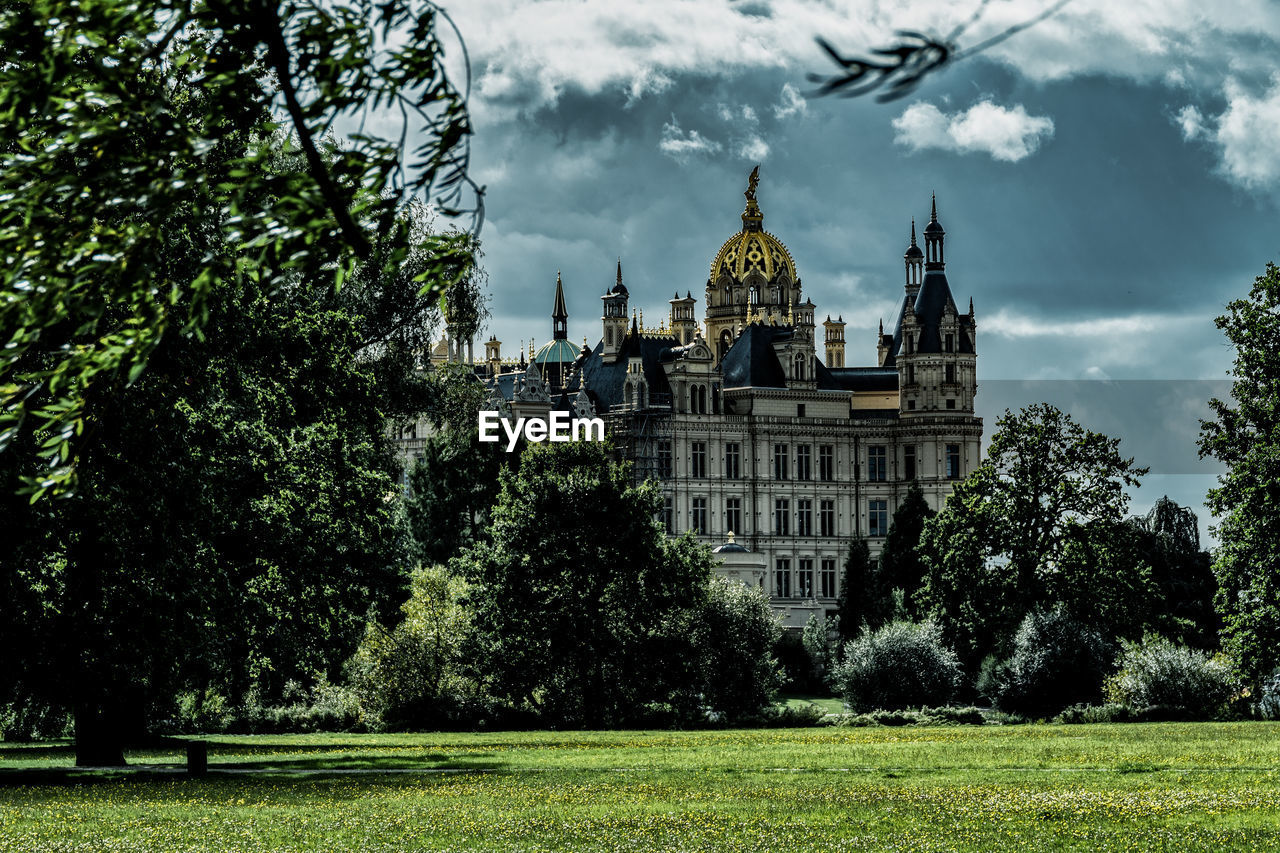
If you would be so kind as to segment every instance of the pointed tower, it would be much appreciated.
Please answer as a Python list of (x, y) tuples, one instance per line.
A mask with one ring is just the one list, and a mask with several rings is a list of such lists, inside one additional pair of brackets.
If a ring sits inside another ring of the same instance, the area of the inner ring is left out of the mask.
[(900, 378), (900, 403), (902, 416), (950, 414), (972, 417), (976, 390), (975, 322), (972, 313), (961, 314), (954, 299), (945, 270), (944, 249), (945, 231), (938, 220), (936, 198), (932, 200), (930, 221), (924, 230), (924, 275), (915, 294), (908, 283), (908, 297), (894, 343)]
[[(904, 254), (905, 271), (906, 275), (905, 288), (909, 297), (914, 298), (922, 283), (924, 268), (924, 254), (917, 244), (915, 221), (913, 216), (911, 223), (910, 243)], [(935, 222), (936, 220), (936, 205), (935, 207)]]
[(616, 361), (627, 332), (628, 291), (623, 282), (620, 257), (617, 264), (616, 284), (601, 297), (603, 303), (602, 358), (607, 364)]
[(567, 323), (568, 315), (564, 295), (561, 274), (558, 269), (557, 276), (555, 296), (552, 315), (553, 325), (553, 340), (562, 340), (567, 339)]
[(936, 194), (932, 197), (931, 212), (931, 222), (924, 228), (925, 244), (925, 271), (942, 271), (945, 267), (944, 254), (943, 250), (944, 244), (945, 231), (937, 219)]

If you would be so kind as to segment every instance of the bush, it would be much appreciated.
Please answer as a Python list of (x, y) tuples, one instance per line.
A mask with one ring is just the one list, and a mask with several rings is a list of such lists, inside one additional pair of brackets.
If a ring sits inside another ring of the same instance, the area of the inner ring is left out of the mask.
[(21, 742), (72, 737), (73, 732), (72, 716), (64, 709), (29, 698), (0, 706), (0, 741), (11, 742)]
[(361, 703), (368, 709), (372, 723), (389, 728), (422, 728), (457, 723), (467, 686), (460, 674), (460, 648), (471, 617), (460, 602), (466, 592), (466, 584), (439, 566), (416, 568), (410, 579), (410, 597), (401, 608), (402, 620), (389, 631), (374, 621), (368, 624), (364, 639), (346, 668)]
[(809, 657), (813, 684), (826, 686), (830, 678), (835, 664), (837, 649), (830, 639), (830, 634), (833, 629), (838, 631), (838, 616), (831, 623), (825, 618), (812, 613), (804, 628), (802, 634), (802, 643)]
[(844, 661), (835, 670), (834, 681), (849, 707), (855, 711), (878, 709), (892, 710), (949, 703), (961, 681), (960, 665), (954, 652), (942, 644), (940, 628), (932, 623), (918, 624), (895, 622), (874, 631), (866, 630), (846, 646)]
[(777, 662), (781, 672), (780, 689), (790, 693), (812, 693), (820, 689), (820, 682), (814, 678), (811, 658), (805, 647), (801, 633), (791, 630), (782, 630), (771, 648), (771, 655)]
[(698, 705), (704, 710), (702, 716), (732, 721), (743, 716), (757, 714), (769, 704), (781, 681), (778, 662), (771, 654), (782, 631), (762, 590), (718, 576), (709, 579), (707, 597), (687, 635), (700, 668), (695, 677)]
[(1111, 701), (1126, 704), (1137, 710), (1158, 708), (1160, 718), (1186, 718), (1201, 719), (1215, 717), (1240, 689), (1228, 662), (1220, 656), (1212, 657), (1201, 651), (1179, 646), (1161, 637), (1149, 636), (1140, 644), (1125, 641), (1120, 658), (1120, 670), (1108, 683), (1108, 694)]
[(1135, 716), (1130, 706), (1114, 703), (1110, 703), (1102, 705), (1089, 705), (1081, 704), (1073, 705), (1064, 709), (1054, 718), (1053, 722), (1059, 724), (1111, 723), (1130, 722), (1135, 720)]
[(1255, 712), (1262, 718), (1268, 720), (1280, 720), (1280, 668), (1277, 668), (1267, 677), (1262, 680), (1259, 691), (1259, 697), (1255, 707)]
[(1007, 662), (991, 671), (984, 665), (984, 688), (1001, 709), (1031, 716), (1049, 716), (1069, 705), (1093, 702), (1101, 698), (1104, 679), (1109, 671), (1110, 649), (1100, 633), (1076, 620), (1062, 606), (1049, 611), (1033, 611), (1024, 618), (1015, 636), (1013, 653)]

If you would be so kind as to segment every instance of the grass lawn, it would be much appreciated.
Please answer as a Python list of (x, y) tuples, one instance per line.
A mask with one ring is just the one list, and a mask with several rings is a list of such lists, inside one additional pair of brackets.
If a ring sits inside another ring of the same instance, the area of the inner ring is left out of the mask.
[(120, 773), (76, 773), (66, 747), (0, 745), (0, 851), (152, 851), (661, 850), (1179, 850), (1280, 850), (1280, 723), (817, 729), (695, 732), (587, 732), (219, 737), (210, 743), (210, 776), (196, 779), (177, 772), (177, 752), (133, 752), (130, 761), (154, 766)]

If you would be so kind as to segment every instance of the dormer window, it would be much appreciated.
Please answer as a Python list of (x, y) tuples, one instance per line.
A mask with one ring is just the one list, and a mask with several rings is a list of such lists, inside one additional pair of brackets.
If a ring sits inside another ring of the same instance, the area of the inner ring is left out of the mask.
[(945, 335), (944, 350), (949, 353), (954, 352), (954, 335), (952, 334)]

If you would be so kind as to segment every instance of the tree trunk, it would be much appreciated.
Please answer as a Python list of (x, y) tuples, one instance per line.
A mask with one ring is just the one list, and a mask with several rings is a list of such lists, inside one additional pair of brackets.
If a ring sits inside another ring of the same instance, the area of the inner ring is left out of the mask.
[(122, 722), (115, 713), (99, 704), (82, 699), (76, 703), (75, 714), (76, 766), (125, 766)]

